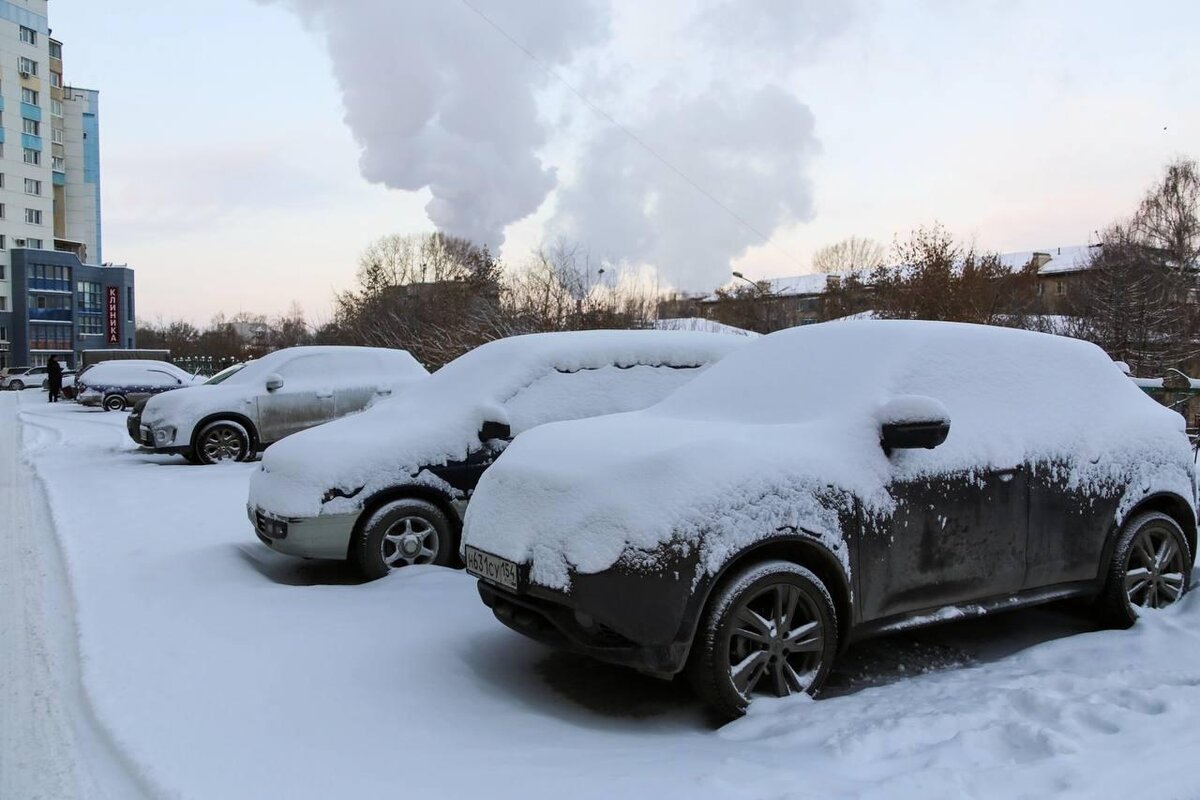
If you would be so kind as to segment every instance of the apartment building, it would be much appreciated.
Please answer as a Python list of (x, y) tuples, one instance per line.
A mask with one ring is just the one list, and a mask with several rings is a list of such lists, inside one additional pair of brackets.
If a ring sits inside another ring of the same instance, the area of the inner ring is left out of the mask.
[[(133, 346), (133, 272), (126, 267), (109, 267), (103, 263), (99, 134), (99, 97), (97, 91), (68, 85), (64, 78), (63, 43), (51, 37), (47, 0), (0, 0), (0, 367), (44, 363), (52, 353), (67, 363), (76, 363), (82, 349)], [(97, 307), (97, 298), (103, 297), (104, 308)]]

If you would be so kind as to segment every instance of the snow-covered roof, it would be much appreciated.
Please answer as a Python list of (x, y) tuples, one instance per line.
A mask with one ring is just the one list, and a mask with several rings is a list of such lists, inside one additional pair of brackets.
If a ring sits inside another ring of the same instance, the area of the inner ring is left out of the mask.
[(689, 317), (687, 318), (671, 318), (655, 320), (654, 325), (655, 330), (674, 330), (712, 333), (756, 337), (761, 334), (701, 317)]
[[(1051, 259), (1038, 269), (1038, 275), (1060, 274), (1086, 269), (1091, 250), (1099, 245), (1077, 245), (999, 254), (1000, 263), (1014, 271), (1022, 269), (1033, 260), (1036, 254), (1045, 254)], [(811, 273), (802, 275), (768, 278), (755, 282), (769, 284), (764, 294), (775, 296), (799, 296), (824, 294), (831, 278), (839, 278), (839, 274)], [(717, 302), (720, 298), (714, 293), (703, 298), (702, 302)], [(724, 289), (734, 289), (740, 281), (735, 280), (725, 284)]]

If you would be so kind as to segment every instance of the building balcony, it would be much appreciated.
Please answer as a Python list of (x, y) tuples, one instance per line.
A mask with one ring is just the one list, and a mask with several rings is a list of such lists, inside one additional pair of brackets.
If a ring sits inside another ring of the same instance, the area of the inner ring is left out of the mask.
[(42, 137), (30, 134), (22, 133), (22, 146), (27, 149), (34, 150), (39, 152), (43, 150)]
[(20, 103), (22, 118), (40, 122), (42, 119), (42, 110), (39, 106), (24, 102)]
[(71, 309), (53, 308), (31, 308), (28, 313), (28, 317), (30, 321), (65, 323), (70, 324), (72, 321), (72, 314)]

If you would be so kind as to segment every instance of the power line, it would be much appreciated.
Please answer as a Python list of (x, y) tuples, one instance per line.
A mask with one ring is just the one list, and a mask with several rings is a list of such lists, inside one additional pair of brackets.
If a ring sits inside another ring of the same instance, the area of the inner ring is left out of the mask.
[(548, 75), (562, 84), (592, 111), (622, 132), (664, 166), (762, 240), (798, 266), (802, 266), (800, 261), (773, 241), (771, 237), (761, 231), (673, 164), (632, 131), (594, 103), (556, 70), (544, 62), (503, 28), (468, 0), (460, 0), (463, 5), (475, 14), (509, 42), (523, 53)]

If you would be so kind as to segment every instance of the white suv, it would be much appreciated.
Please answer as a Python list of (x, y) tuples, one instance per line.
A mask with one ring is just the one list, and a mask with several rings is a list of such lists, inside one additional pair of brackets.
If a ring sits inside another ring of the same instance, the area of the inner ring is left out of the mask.
[(150, 398), (142, 408), (136, 408), (128, 430), (137, 443), (156, 452), (182, 455), (195, 463), (210, 464), (227, 460), (242, 461), (286, 436), (361, 410), (380, 397), (388, 396), (429, 374), (406, 350), (335, 346), (286, 348), (217, 375), (202, 385)]

